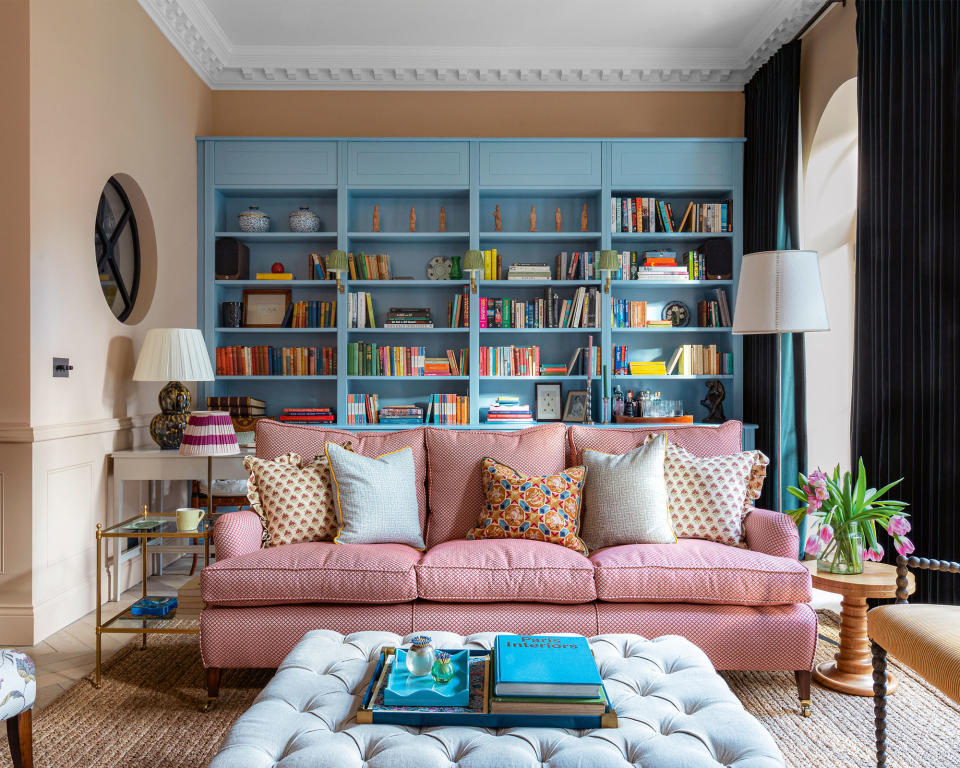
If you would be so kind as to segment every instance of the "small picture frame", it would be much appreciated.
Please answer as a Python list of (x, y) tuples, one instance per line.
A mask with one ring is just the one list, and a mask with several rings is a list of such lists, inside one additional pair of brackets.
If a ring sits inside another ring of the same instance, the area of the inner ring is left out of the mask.
[(291, 301), (291, 289), (248, 289), (243, 291), (244, 319), (243, 326), (249, 328), (277, 328), (282, 327), (286, 313)]
[(536, 421), (560, 421), (562, 417), (562, 394), (561, 383), (537, 383), (535, 387), (536, 413)]
[(576, 422), (583, 423), (586, 417), (586, 405), (589, 394), (586, 390), (581, 391), (577, 390), (567, 392), (566, 401), (563, 416), (563, 421), (568, 422)]

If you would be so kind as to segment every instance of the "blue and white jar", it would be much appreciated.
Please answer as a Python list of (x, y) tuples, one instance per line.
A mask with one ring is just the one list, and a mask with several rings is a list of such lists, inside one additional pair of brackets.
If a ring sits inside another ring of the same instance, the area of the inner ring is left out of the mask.
[(290, 213), (288, 217), (289, 225), (290, 232), (318, 232), (321, 228), (321, 222), (319, 216), (312, 212), (308, 206), (300, 206), (298, 210)]
[(258, 206), (251, 205), (249, 208), (238, 216), (238, 224), (240, 232), (253, 233), (269, 232), (270, 222), (270, 217), (261, 211)]

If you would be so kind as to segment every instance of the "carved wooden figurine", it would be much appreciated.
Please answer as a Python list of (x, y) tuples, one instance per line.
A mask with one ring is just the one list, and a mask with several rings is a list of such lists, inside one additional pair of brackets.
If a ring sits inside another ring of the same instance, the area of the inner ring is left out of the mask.
[(587, 205), (585, 202), (582, 209), (580, 225), (580, 231), (584, 232), (588, 231), (588, 218)]
[(409, 232), (416, 232), (416, 216), (415, 207), (411, 206), (409, 217)]
[(530, 230), (528, 231), (535, 232), (536, 230), (536, 215), (535, 206), (532, 204), (530, 214)]
[(494, 213), (495, 231), (502, 231), (502, 217), (499, 205), (496, 205)]
[(555, 228), (557, 232), (561, 232), (562, 220), (562, 216), (561, 212), (560, 207), (557, 207), (555, 213)]
[(375, 204), (373, 212), (372, 227), (372, 232), (380, 232), (380, 224), (379, 205)]
[(446, 218), (445, 207), (441, 206), (440, 210), (439, 221), (439, 232), (446, 232)]

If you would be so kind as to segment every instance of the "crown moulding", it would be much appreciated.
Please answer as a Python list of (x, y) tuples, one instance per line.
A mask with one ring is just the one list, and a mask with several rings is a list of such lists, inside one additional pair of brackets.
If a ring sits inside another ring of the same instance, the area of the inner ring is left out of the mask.
[(234, 46), (201, 0), (137, 0), (146, 12), (204, 82), (214, 90), (454, 90), (587, 91), (738, 91), (784, 43), (789, 42), (821, 5), (821, 0), (798, 0), (778, 4), (786, 12), (768, 24), (739, 50), (703, 49), (687, 52), (676, 49), (571, 49), (559, 55), (570, 63), (559, 61), (556, 49), (457, 48), (393, 46)]

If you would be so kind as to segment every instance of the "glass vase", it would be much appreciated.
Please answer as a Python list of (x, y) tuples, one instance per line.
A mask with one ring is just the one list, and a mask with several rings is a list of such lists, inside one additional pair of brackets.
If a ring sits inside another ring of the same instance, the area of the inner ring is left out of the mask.
[(405, 660), (407, 669), (411, 676), (418, 677), (430, 674), (435, 660), (435, 654), (430, 637), (421, 635), (412, 638), (411, 647), (407, 650)]
[(833, 537), (826, 543), (821, 542), (817, 558), (817, 571), (848, 575), (861, 574), (864, 570), (864, 539), (856, 522), (847, 522), (838, 526)]
[(458, 280), (462, 279), (462, 273), (460, 257), (458, 256), (451, 256), (451, 267), (449, 279), (454, 280)]

